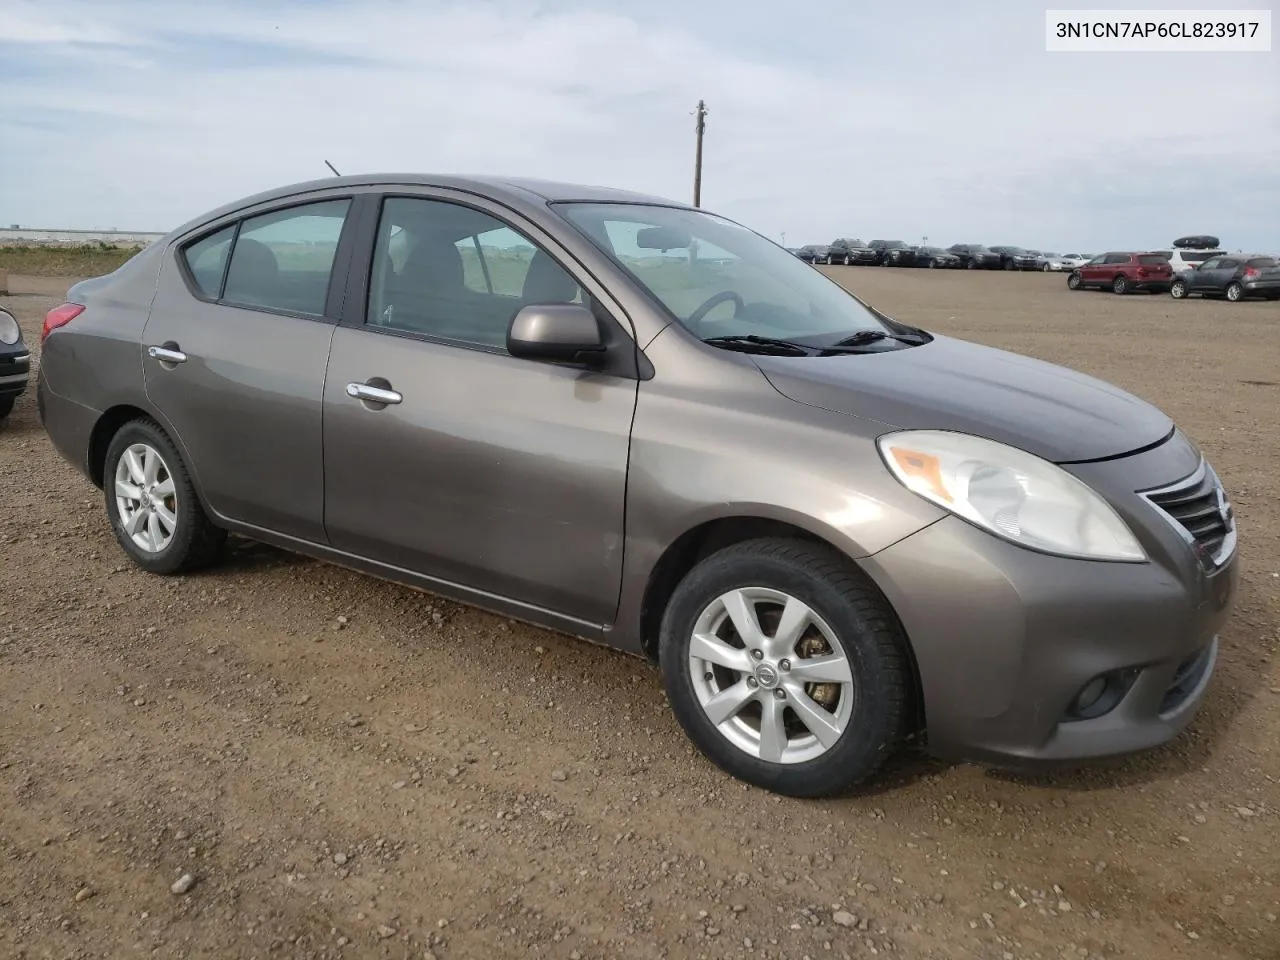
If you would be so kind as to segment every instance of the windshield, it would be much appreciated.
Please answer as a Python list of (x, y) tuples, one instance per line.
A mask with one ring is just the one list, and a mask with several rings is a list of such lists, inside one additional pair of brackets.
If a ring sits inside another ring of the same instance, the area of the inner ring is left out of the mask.
[(889, 327), (841, 286), (763, 237), (739, 225), (704, 211), (639, 204), (571, 202), (555, 204), (559, 212), (633, 277), (680, 322), (701, 337), (751, 335), (794, 340), (812, 339), (826, 343), (864, 330), (886, 331)]

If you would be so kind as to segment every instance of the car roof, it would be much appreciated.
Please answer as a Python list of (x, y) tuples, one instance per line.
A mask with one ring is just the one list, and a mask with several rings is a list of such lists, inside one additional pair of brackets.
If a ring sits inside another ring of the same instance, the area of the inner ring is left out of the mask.
[(244, 208), (313, 191), (347, 187), (388, 186), (417, 186), (438, 187), (475, 193), (503, 202), (540, 201), (545, 203), (568, 201), (640, 203), (695, 209), (690, 205), (657, 196), (615, 188), (534, 178), (475, 175), (441, 175), (418, 173), (372, 173), (323, 178), (286, 184), (249, 196), (243, 197), (201, 214), (174, 230), (175, 234)]

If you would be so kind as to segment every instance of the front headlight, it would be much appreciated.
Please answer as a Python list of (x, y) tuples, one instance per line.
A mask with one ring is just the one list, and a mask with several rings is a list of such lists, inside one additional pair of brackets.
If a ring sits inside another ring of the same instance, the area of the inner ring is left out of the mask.
[(21, 336), (21, 331), (14, 317), (6, 311), (0, 309), (0, 343), (7, 345), (12, 345), (17, 343)]
[(1082, 559), (1137, 562), (1147, 560), (1145, 552), (1115, 510), (1088, 486), (1053, 463), (1010, 446), (975, 436), (945, 431), (921, 430), (886, 434), (877, 443), (888, 468), (907, 488), (940, 507), (1006, 540), (1041, 552)]

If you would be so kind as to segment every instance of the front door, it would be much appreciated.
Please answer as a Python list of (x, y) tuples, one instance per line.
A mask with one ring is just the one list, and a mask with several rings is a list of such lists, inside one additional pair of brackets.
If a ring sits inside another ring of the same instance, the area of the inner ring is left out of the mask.
[(222, 517), (307, 540), (323, 542), (322, 405), (324, 376), (340, 298), (330, 296), (337, 250), (352, 198), (323, 197), (312, 202), (264, 212), (226, 225), (178, 250), (165, 263), (143, 336), (143, 371), (148, 398), (186, 448), (189, 466), (208, 505)]
[(338, 327), (330, 358), (324, 399), (325, 525), (332, 546), (361, 557), (598, 625), (611, 622), (617, 606), (623, 555), (624, 512), (630, 430), (639, 385), (635, 379), (511, 357), (505, 348), (507, 326), (522, 304), (582, 301), (580, 285), (551, 254), (496, 214), (445, 199), (386, 197), (378, 223), (362, 323)]

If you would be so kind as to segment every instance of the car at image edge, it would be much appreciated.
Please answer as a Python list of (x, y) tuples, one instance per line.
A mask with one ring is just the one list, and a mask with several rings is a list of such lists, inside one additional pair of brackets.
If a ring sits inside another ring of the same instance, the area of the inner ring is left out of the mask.
[(111, 274), (78, 283), (46, 318), (36, 391), (39, 414), (56, 448), (102, 489), (107, 520), (122, 550), (142, 569), (169, 576), (215, 563), (229, 531), (642, 655), (658, 664), (674, 714), (699, 749), (733, 776), (779, 793), (817, 797), (859, 783), (915, 734), (934, 754), (1011, 766), (1134, 753), (1170, 740), (1191, 721), (1210, 681), (1238, 575), (1235, 519), (1219, 479), (1194, 444), (1157, 408), (1104, 382), (1042, 361), (924, 331), (886, 316), (755, 232), (702, 209), (630, 192), (539, 181), (405, 175), (338, 177), (285, 187), (229, 204), (180, 227)]
[(0, 308), (0, 420), (5, 419), (11, 412), (18, 397), (24, 393), (28, 383), (30, 367), (30, 352), (23, 339), (21, 330), (14, 316), (6, 310)]
[(1197, 267), (1176, 275), (1169, 289), (1174, 300), (1196, 295), (1204, 297), (1221, 297), (1233, 302), (1251, 297), (1266, 299), (1280, 299), (1280, 261), (1275, 257), (1259, 254), (1236, 254), (1210, 258)]

